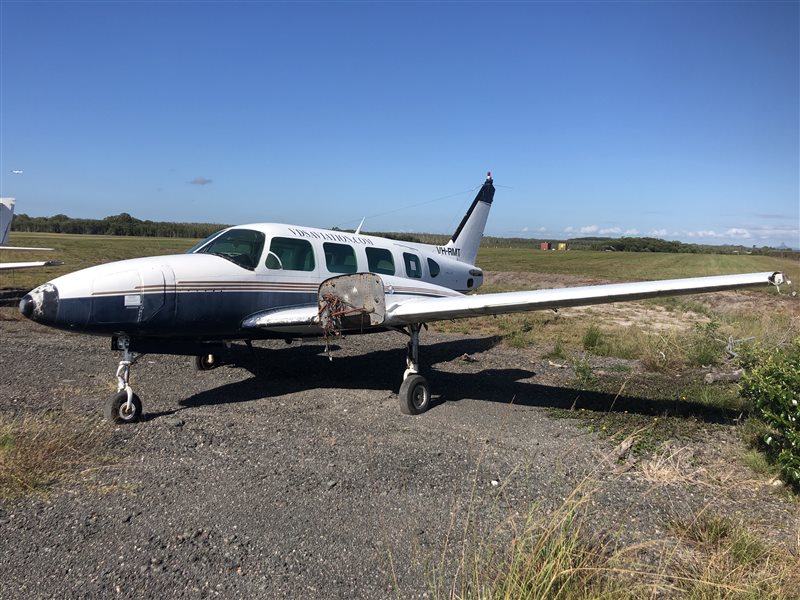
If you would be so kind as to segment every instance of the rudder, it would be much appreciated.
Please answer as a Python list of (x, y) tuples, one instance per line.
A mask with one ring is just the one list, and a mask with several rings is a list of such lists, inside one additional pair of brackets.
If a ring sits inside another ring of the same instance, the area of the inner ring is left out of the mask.
[(479, 190), (473, 202), (453, 235), (445, 247), (453, 249), (453, 257), (459, 261), (475, 265), (478, 251), (493, 200), (495, 190), (490, 171), (484, 183)]

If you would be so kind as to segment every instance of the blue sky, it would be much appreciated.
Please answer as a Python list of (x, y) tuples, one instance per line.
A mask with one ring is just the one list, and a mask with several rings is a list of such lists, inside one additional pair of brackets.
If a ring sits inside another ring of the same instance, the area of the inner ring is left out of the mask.
[(0, 195), (17, 197), (19, 213), (99, 217), (126, 211), (142, 219), (217, 222), (277, 221), (325, 227), (354, 227), (366, 215), (366, 229), (452, 233), (489, 168), (499, 189), (486, 233), (507, 236), (651, 235), (686, 241), (800, 246), (800, 15), (797, 2), (330, 3), (200, 2), (18, 2), (0, 1)]

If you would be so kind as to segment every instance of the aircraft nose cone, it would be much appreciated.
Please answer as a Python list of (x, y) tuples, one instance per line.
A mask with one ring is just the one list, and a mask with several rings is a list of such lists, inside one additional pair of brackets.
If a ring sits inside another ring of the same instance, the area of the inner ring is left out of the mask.
[(34, 302), (32, 297), (30, 294), (26, 294), (21, 300), (19, 306), (19, 310), (21, 314), (25, 317), (30, 319), (34, 311)]
[(47, 283), (36, 288), (24, 296), (20, 302), (19, 309), (21, 314), (27, 318), (45, 324), (50, 324), (55, 322), (58, 312), (59, 296), (57, 288), (53, 284)]

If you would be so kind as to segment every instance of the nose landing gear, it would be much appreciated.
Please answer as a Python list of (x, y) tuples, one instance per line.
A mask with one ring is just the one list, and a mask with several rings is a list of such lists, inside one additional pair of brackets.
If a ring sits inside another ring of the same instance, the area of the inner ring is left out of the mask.
[(137, 359), (130, 350), (130, 340), (126, 337), (116, 338), (116, 346), (123, 351), (122, 361), (120, 360), (116, 374), (118, 385), (118, 391), (106, 401), (104, 413), (107, 420), (120, 424), (137, 422), (141, 419), (143, 412), (142, 402), (129, 385), (130, 367), (135, 363)]

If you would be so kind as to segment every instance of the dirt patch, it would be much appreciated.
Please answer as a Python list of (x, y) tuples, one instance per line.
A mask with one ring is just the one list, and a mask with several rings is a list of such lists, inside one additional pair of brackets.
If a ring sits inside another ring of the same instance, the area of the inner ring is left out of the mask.
[(685, 331), (693, 329), (697, 324), (710, 321), (707, 316), (691, 311), (677, 313), (660, 306), (650, 306), (629, 302), (615, 304), (569, 308), (561, 310), (561, 318), (568, 319), (582, 319), (588, 322), (608, 327), (637, 327), (647, 332), (656, 333), (667, 331)]

